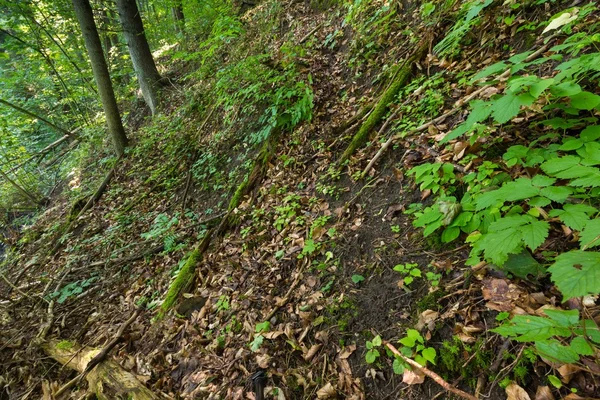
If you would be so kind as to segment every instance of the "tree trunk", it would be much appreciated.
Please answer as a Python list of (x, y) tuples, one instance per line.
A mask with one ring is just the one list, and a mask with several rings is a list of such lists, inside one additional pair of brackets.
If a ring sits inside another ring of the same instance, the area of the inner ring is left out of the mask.
[(99, 35), (94, 21), (92, 9), (89, 0), (72, 0), (73, 6), (83, 34), (85, 44), (92, 66), (94, 76), (105, 112), (107, 123), (117, 155), (122, 155), (127, 144), (127, 140), (120, 116), (108, 70)]
[(139, 84), (145, 101), (154, 115), (158, 106), (160, 83), (161, 78), (158, 72), (147, 41), (144, 31), (143, 23), (135, 0), (117, 0), (117, 9), (135, 71), (138, 78)]
[(180, 34), (184, 34), (185, 30), (185, 17), (183, 11), (183, 5), (182, 0), (175, 0), (175, 4), (172, 8), (172, 12), (175, 23), (175, 27), (177, 32)]

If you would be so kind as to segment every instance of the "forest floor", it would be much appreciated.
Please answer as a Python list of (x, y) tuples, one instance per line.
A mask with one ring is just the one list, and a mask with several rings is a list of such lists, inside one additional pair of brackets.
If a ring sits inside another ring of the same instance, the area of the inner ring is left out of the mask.
[[(219, 113), (199, 112), (186, 103), (197, 82), (183, 79), (181, 65), (174, 61), (170, 70), (173, 85), (165, 89), (163, 117), (151, 121), (142, 105), (133, 106), (127, 120), (134, 150), (116, 164), (114, 176), (102, 198), (76, 221), (70, 233), (63, 235), (61, 230), (74, 213), (70, 188), (83, 184), (92, 191), (110, 169), (107, 156), (95, 155), (81, 175), (70, 182), (32, 226), (24, 230), (17, 246), (11, 251), (5, 281), (0, 282), (0, 383), (6, 385), (0, 399), (46, 398), (78, 374), (48, 357), (34, 339), (48, 323), (48, 337), (101, 349), (117, 334), (118, 328), (141, 308), (109, 355), (161, 398), (253, 399), (250, 376), (259, 369), (267, 370), (267, 398), (430, 399), (458, 398), (420, 372), (395, 374), (396, 366), (376, 338), (394, 344), (407, 336), (407, 329), (416, 329), (427, 346), (436, 349), (437, 362), (427, 366), (451, 386), (487, 399), (524, 398), (509, 394), (498, 384), (508, 379), (537, 399), (554, 398), (546, 382), (551, 367), (533, 356), (526, 345), (489, 332), (500, 312), (515, 309), (535, 310), (556, 300), (548, 279), (539, 284), (513, 279), (484, 265), (465, 266), (470, 247), (456, 242), (445, 244), (412, 226), (411, 203), (431, 204), (431, 190), (421, 191), (406, 171), (434, 159), (457, 164), (468, 153), (477, 166), (485, 161), (496, 162), (509, 142), (495, 144), (483, 160), (477, 146), (462, 142), (451, 148), (436, 146), (436, 136), (464, 119), (461, 112), (393, 145), (362, 180), (357, 178), (385, 141), (385, 131), (356, 152), (339, 171), (333, 168), (355, 131), (343, 125), (369, 101), (377, 100), (383, 83), (377, 83), (379, 69), (371, 66), (357, 79), (347, 61), (352, 33), (343, 25), (343, 17), (294, 3), (284, 10), (295, 23), (290, 35), (317, 43), (302, 60), (315, 92), (313, 119), (283, 134), (260, 181), (232, 212), (235, 222), (227, 232), (213, 239), (194, 272), (194, 283), (165, 316), (159, 316), (160, 304), (189, 253), (224, 214), (241, 175), (227, 176), (246, 161), (238, 156), (244, 148), (219, 139)], [(441, 115), (474, 90), (457, 84), (461, 71), (474, 71), (515, 53), (544, 45), (533, 33), (516, 33), (508, 25), (490, 23), (477, 27), (471, 42), (451, 64), (430, 54), (419, 62), (416, 75), (437, 77), (441, 102), (423, 112), (424, 123)], [(583, 397), (572, 397), (567, 389), (553, 388), (555, 394), (574, 399), (599, 396), (600, 386), (593, 375), (579, 369), (568, 377)], [(406, 59), (415, 51), (398, 36), (386, 38), (392, 45), (372, 62)], [(69, 398), (82, 398), (87, 386), (80, 382), (70, 389)], [(553, 12), (536, 10), (519, 18), (545, 18)], [(418, 85), (406, 92), (416, 103), (429, 94), (413, 94)], [(493, 46), (480, 47), (483, 38), (496, 37)], [(373, 347), (380, 349), (373, 363), (366, 362)], [(323, 45), (336, 36), (337, 46)]]

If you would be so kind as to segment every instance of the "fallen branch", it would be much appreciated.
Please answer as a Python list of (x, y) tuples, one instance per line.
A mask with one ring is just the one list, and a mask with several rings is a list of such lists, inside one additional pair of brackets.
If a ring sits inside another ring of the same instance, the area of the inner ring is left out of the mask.
[[(487, 86), (483, 86), (463, 98), (454, 103), (454, 108), (448, 111), (442, 115), (428, 122), (423, 124), (416, 128), (411, 130), (406, 135), (393, 135), (384, 143), (365, 169), (362, 174), (362, 178), (366, 175), (378, 160), (387, 150), (395, 140), (424, 131), (430, 126), (435, 125), (445, 120), (446, 118), (459, 112), (462, 106), (481, 94), (489, 87)], [(557, 34), (548, 37), (547, 43), (526, 58), (523, 62), (530, 62), (549, 49), (549, 42), (557, 36)], [(509, 78), (511, 69), (509, 68), (496, 78), (499, 80)]]
[(303, 44), (306, 40), (320, 29), (324, 24), (325, 23), (320, 23), (314, 28), (310, 31), (303, 37), (299, 40), (299, 44)]
[(447, 382), (440, 376), (434, 372), (421, 365), (415, 361), (405, 356), (401, 353), (389, 342), (385, 341), (384, 343), (386, 347), (405, 362), (414, 368), (418, 370), (435, 381), (439, 385), (447, 391), (451, 392), (465, 399), (472, 400), (478, 400), (478, 398), (470, 394), (459, 389), (454, 387)]
[(384, 116), (387, 111), (389, 106), (394, 100), (400, 90), (409, 80), (412, 74), (414, 66), (423, 56), (427, 52), (428, 46), (425, 44), (421, 44), (411, 57), (405, 60), (398, 70), (397, 75), (389, 87), (385, 91), (373, 109), (370, 115), (362, 125), (354, 136), (350, 143), (338, 162), (339, 167), (360, 147), (366, 143), (371, 132)]

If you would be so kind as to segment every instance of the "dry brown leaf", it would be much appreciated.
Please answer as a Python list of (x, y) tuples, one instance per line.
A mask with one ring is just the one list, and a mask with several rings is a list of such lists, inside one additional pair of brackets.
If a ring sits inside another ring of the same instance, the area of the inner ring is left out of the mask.
[(548, 386), (538, 386), (535, 397), (535, 400), (555, 400), (551, 390)]
[(317, 391), (317, 397), (320, 399), (332, 399), (337, 397), (337, 392), (336, 390), (331, 383), (327, 383), (326, 385), (321, 388)]
[(257, 363), (260, 368), (267, 369), (269, 366), (271, 360), (271, 356), (270, 356), (267, 354), (260, 354), (262, 355), (257, 355), (256, 360)]
[(343, 360), (349, 358), (349, 356), (356, 350), (356, 346), (355, 344), (344, 347), (342, 350), (339, 354), (339, 358)]
[(439, 313), (433, 310), (424, 310), (420, 315), (417, 323), (415, 329), (420, 331), (426, 326), (430, 331), (434, 329), (435, 325), (435, 321), (439, 318)]
[(414, 385), (421, 384), (425, 381), (425, 376), (422, 372), (418, 370), (414, 370), (414, 371), (406, 369), (403, 374), (403, 383), (405, 383), (409, 385)]
[(561, 376), (561, 381), (566, 384), (568, 384), (576, 373), (580, 371), (580, 368), (572, 364), (566, 364), (561, 366), (560, 366), (557, 370)]
[(485, 278), (483, 281), (483, 286), (482, 290), (483, 298), (489, 301), (485, 304), (489, 308), (496, 311), (511, 311), (514, 307), (514, 303), (520, 296), (522, 292), (517, 286), (504, 279), (490, 278)]
[(306, 353), (304, 356), (304, 358), (306, 361), (310, 361), (322, 347), (324, 345), (320, 344), (314, 344)]
[(507, 386), (505, 390), (507, 395), (507, 400), (531, 400), (531, 399), (527, 392), (521, 387), (517, 384), (513, 382)]

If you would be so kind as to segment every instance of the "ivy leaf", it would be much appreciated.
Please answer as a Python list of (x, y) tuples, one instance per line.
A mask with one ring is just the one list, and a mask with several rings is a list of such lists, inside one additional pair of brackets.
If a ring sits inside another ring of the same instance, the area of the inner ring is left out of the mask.
[(600, 96), (594, 94), (590, 92), (584, 91), (583, 92), (570, 96), (571, 106), (580, 110), (591, 110), (600, 105)]
[(528, 106), (532, 104), (535, 99), (528, 93), (518, 95), (512, 93), (508, 93), (493, 103), (493, 107), (492, 116), (497, 123), (503, 124), (509, 121), (519, 114), (521, 106)]
[(581, 246), (583, 250), (594, 247), (600, 246), (600, 219), (595, 219), (586, 223), (581, 233), (579, 238)]
[(558, 217), (565, 225), (574, 230), (581, 231), (589, 220), (589, 216), (587, 215), (598, 211), (593, 207), (582, 204), (565, 204), (563, 209), (555, 209), (550, 211), (549, 215), (553, 217)]
[(576, 297), (584, 296), (590, 294), (596, 294), (600, 292), (600, 253), (596, 252), (590, 252), (579, 250), (576, 250), (564, 253), (555, 258), (555, 263), (547, 270), (552, 274), (551, 278), (563, 295), (563, 301)]

